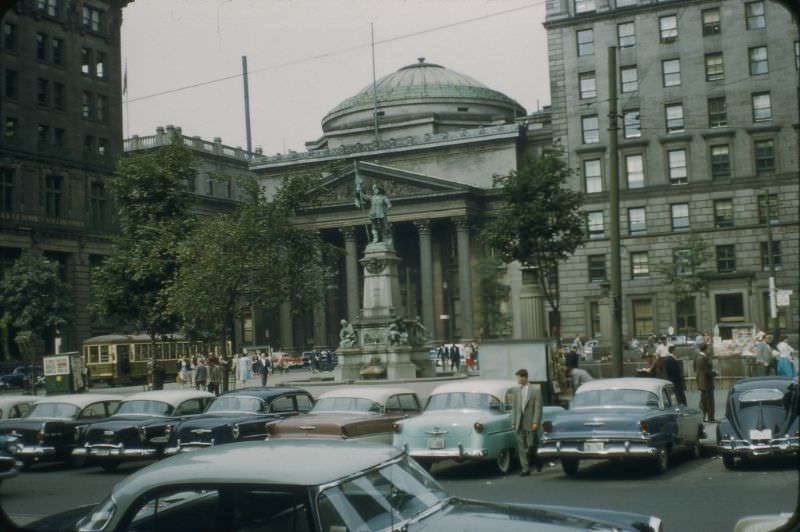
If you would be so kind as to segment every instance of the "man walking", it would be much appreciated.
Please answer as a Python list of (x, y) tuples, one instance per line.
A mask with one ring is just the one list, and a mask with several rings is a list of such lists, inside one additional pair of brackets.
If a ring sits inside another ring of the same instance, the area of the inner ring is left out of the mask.
[(261, 385), (262, 387), (267, 385), (268, 375), (270, 364), (269, 360), (265, 353), (261, 352), (257, 363), (258, 373), (259, 371)]
[(216, 358), (212, 358), (210, 362), (209, 371), (209, 376), (208, 391), (218, 397), (220, 389), (220, 385), (222, 381), (222, 369)]
[(666, 355), (661, 356), (661, 361), (666, 379), (673, 383), (678, 403), (683, 406), (687, 405), (685, 393), (685, 385), (682, 365), (675, 355), (675, 346), (669, 346)]
[(714, 378), (712, 362), (707, 353), (708, 346), (703, 342), (699, 347), (699, 351), (695, 360), (695, 370), (697, 386), (700, 393), (700, 409), (703, 413), (705, 422), (715, 422), (714, 385)]
[(515, 373), (519, 387), (514, 388), (512, 399), (512, 428), (517, 437), (518, 452), (521, 468), (520, 476), (530, 476), (529, 452), (532, 456), (537, 472), (542, 470), (542, 466), (537, 456), (538, 436), (538, 428), (540, 424), (542, 415), (542, 397), (539, 388), (529, 384), (527, 369), (520, 369)]
[(197, 360), (197, 365), (195, 371), (195, 375), (194, 379), (195, 383), (195, 388), (198, 390), (202, 390), (206, 389), (208, 378), (208, 367), (205, 362), (205, 358), (199, 357)]
[(453, 343), (451, 350), (451, 356), (452, 368), (456, 373), (460, 373), (461, 355), (459, 347)]

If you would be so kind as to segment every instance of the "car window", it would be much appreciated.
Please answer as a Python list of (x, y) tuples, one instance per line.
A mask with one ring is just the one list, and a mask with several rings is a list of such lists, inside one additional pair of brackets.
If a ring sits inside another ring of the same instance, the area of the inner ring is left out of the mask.
[(465, 409), (489, 410), (491, 403), (499, 401), (489, 394), (465, 392), (453, 392), (449, 393), (438, 394), (431, 396), (425, 410)]
[(571, 408), (606, 406), (640, 407), (647, 406), (652, 402), (658, 402), (658, 396), (654, 393), (645, 390), (623, 389), (610, 389), (600, 390), (596, 389), (584, 391), (579, 389), (574, 398), (571, 404)]
[(663, 390), (662, 391), (662, 398), (664, 405), (665, 408), (668, 408), (672, 406), (672, 403), (669, 394), (668, 394), (666, 389), (665, 389)]
[(310, 411), (313, 407), (313, 403), (312, 399), (308, 396), (304, 394), (300, 394), (295, 397), (298, 411), (305, 413)]
[(402, 408), (400, 402), (399, 396), (395, 395), (388, 398), (386, 403), (385, 410), (388, 413), (402, 413)]
[(185, 401), (179, 405), (175, 412), (176, 415), (189, 415), (203, 413), (205, 405), (205, 401), (200, 398), (196, 398)]
[(678, 406), (679, 404), (674, 388), (670, 386), (666, 388), (666, 394), (667, 392), (669, 398), (669, 402), (671, 406)]
[(29, 416), (31, 418), (51, 418), (70, 419), (76, 417), (79, 412), (78, 407), (67, 403), (40, 403), (35, 405)]
[(107, 411), (109, 416), (115, 414), (118, 409), (119, 409), (121, 402), (122, 401), (110, 401), (106, 403), (106, 405)]
[(293, 397), (289, 395), (276, 398), (272, 401), (270, 409), (272, 413), (295, 412), (295, 407)]
[(399, 396), (400, 405), (404, 413), (418, 413), (420, 409), (418, 400), (416, 396), (412, 394), (403, 394)]
[(11, 410), (9, 414), (9, 418), (19, 418), (24, 417), (31, 411), (32, 407), (31, 403), (21, 403), (14, 406)]
[(320, 399), (314, 404), (313, 412), (325, 412), (327, 411), (348, 412), (381, 413), (381, 406), (377, 403), (368, 399), (349, 397), (330, 397)]
[(84, 408), (79, 417), (81, 419), (98, 419), (106, 417), (106, 410), (105, 405), (102, 401), (97, 403), (94, 403)]

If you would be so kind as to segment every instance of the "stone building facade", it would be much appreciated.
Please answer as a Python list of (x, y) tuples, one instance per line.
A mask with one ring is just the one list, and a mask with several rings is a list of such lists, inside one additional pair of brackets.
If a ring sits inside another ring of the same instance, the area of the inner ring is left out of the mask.
[[(762, 329), (768, 329), (768, 220), (772, 221), (777, 288), (794, 290), (790, 305), (780, 309), (781, 329), (795, 335), (798, 330), (798, 113), (797, 86), (800, 61), (797, 32), (788, 12), (776, 3), (723, 1), (550, 0), (546, 7), (551, 86), (553, 138), (566, 148), (570, 164), (576, 171), (572, 186), (587, 193), (589, 242), (559, 270), (563, 299), (563, 331), (565, 335), (608, 336), (607, 272), (609, 265), (608, 214), (608, 46), (618, 46), (619, 140), (624, 335), (640, 337), (669, 330), (712, 331), (717, 323), (754, 323)], [(659, 269), (681, 261), (690, 235), (701, 240), (709, 253), (707, 292), (694, 295), (679, 307)]]

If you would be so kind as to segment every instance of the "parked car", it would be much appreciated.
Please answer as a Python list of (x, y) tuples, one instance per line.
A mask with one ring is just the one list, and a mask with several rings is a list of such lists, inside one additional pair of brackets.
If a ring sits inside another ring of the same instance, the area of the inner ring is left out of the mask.
[(115, 412), (121, 400), (121, 396), (92, 393), (55, 396), (39, 399), (25, 418), (0, 420), (0, 435), (6, 435), (14, 439), (8, 443), (17, 459), (26, 467), (36, 462), (45, 461), (57, 461), (72, 462), (72, 452), (77, 444), (77, 434), (81, 427), (108, 417)]
[(0, 420), (13, 419), (18, 419), (24, 417), (28, 414), (39, 397), (31, 395), (0, 395)]
[[(507, 473), (512, 467), (512, 460), (517, 444), (517, 439), (512, 427), (510, 394), (516, 383), (510, 380), (464, 380), (440, 385), (432, 391), (424, 411), (420, 416), (394, 423), (393, 446), (400, 448), (407, 447), (409, 454), (428, 470), (434, 462), (449, 459), (460, 461), (494, 461), (501, 473)], [(543, 407), (543, 419), (548, 420), (562, 407)]]
[(37, 380), (43, 379), (43, 368), (40, 366), (28, 366), (17, 366), (10, 374), (0, 375), (0, 388), (10, 389), (13, 388), (28, 388), (32, 376), (35, 384)]
[(657, 473), (668, 470), (670, 454), (687, 449), (699, 456), (701, 439), (703, 435), (702, 414), (696, 409), (679, 405), (671, 381), (651, 378), (598, 379), (584, 384), (577, 391), (568, 410), (558, 415), (550, 422), (543, 423), (544, 438), (539, 450), (539, 458), (560, 458), (564, 472), (568, 475), (576, 475), (581, 459), (643, 459), (651, 461)]
[(14, 456), (14, 449), (16, 445), (16, 439), (17, 438), (5, 435), (0, 437), (0, 481), (12, 478), (18, 475), (19, 470), (25, 465)]
[(729, 392), (726, 404), (726, 415), (718, 424), (717, 435), (718, 449), (726, 468), (733, 470), (736, 466), (737, 459), (747, 459), (773, 456), (796, 456), (800, 449), (800, 444), (798, 420), (800, 395), (797, 380), (786, 377), (771, 376), (745, 379), (738, 381)]
[(299, 388), (255, 387), (236, 390), (217, 397), (210, 405), (204, 414), (179, 423), (171, 430), (170, 444), (165, 451), (166, 456), (216, 445), (256, 439), (263, 440), (267, 435), (267, 426), (275, 421), (299, 414), (308, 413), (315, 402), (309, 393)]
[[(601, 510), (487, 502), (451, 497), (414, 461), (401, 450), (390, 446), (332, 440), (287, 439), (262, 442), (247, 442), (210, 448), (194, 453), (179, 455), (151, 465), (124, 479), (116, 485), (106, 499), (80, 517), (86, 510), (67, 512), (27, 525), (34, 530), (86, 530), (112, 532), (127, 530), (157, 530), (208, 532), (236, 530), (332, 532), (379, 530), (448, 532), (453, 531), (492, 532), (604, 530), (661, 532), (661, 520), (652, 516)], [(297, 467), (297, 457), (302, 456), (303, 467)]]
[(151, 391), (134, 394), (124, 400), (115, 414), (107, 420), (91, 424), (80, 431), (80, 445), (74, 449), (73, 455), (77, 457), (85, 457), (89, 462), (98, 464), (107, 471), (113, 471), (124, 461), (132, 461), (162, 456), (170, 438), (170, 433), (174, 425), (190, 416), (202, 414), (214, 395), (207, 392), (192, 390), (171, 390), (167, 391)]
[(269, 425), (270, 438), (297, 437), (315, 437), (360, 439), (389, 444), (392, 439), (392, 426), (394, 422), (407, 417), (418, 415), (421, 411), (420, 402), (416, 394), (412, 390), (401, 388), (390, 388), (366, 386), (341, 388), (322, 393), (310, 413), (286, 419)]

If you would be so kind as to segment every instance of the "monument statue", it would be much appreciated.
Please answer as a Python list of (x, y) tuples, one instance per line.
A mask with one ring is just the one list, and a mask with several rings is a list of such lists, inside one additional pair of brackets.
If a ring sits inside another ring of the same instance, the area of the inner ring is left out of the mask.
[(339, 335), (340, 339), (340, 348), (352, 348), (357, 346), (357, 340), (356, 333), (352, 325), (346, 320), (342, 319), (340, 323), (341, 327)]
[(369, 201), (369, 216), (371, 227), (372, 242), (391, 242), (390, 227), (387, 219), (388, 209), (392, 206), (382, 187), (375, 184), (372, 185), (371, 194), (365, 193), (359, 176), (357, 174), (356, 194), (355, 203), (360, 209), (364, 206), (366, 201)]
[(414, 332), (415, 342), (419, 345), (426, 344), (430, 339), (430, 335), (427, 329), (422, 322), (420, 316), (416, 316), (414, 324)]

